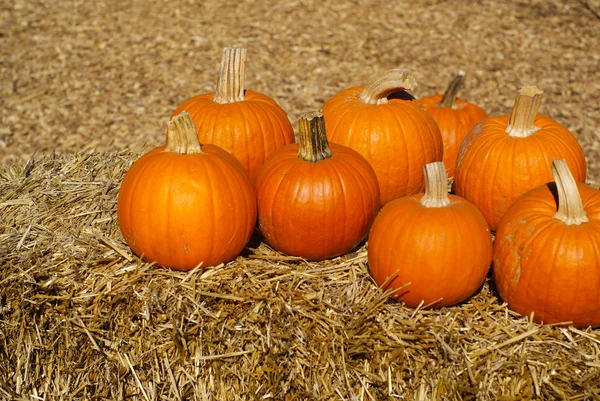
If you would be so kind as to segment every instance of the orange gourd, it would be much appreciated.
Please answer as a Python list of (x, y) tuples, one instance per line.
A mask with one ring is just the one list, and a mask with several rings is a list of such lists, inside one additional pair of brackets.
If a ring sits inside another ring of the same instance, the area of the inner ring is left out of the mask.
[(534, 322), (552, 323), (569, 322), (577, 327), (600, 326), (600, 192), (582, 183), (576, 183), (565, 160), (554, 160), (552, 167), (555, 182), (540, 186), (521, 196), (508, 210), (499, 224), (494, 247), (494, 278), (499, 294), (509, 307), (524, 316), (533, 315)]
[(510, 205), (521, 195), (529, 190), (552, 180), (550, 165), (554, 158), (565, 158), (577, 182), (584, 182), (586, 178), (586, 162), (583, 151), (576, 139), (568, 130), (551, 118), (537, 114), (543, 92), (533, 85), (519, 90), (510, 116), (506, 115), (486, 118), (469, 133), (460, 148), (454, 177), (455, 193), (475, 204), (484, 215), (492, 230), (496, 230), (498, 223)]
[(423, 185), (422, 165), (443, 159), (443, 145), (439, 127), (430, 115), (422, 109), (417, 101), (405, 91), (416, 88), (416, 82), (411, 72), (404, 69), (394, 69), (375, 76), (365, 86), (353, 87), (342, 91), (330, 98), (325, 104), (323, 108), (328, 138), (332, 142), (347, 146), (357, 151), (368, 160), (377, 175), (381, 193), (381, 202), (382, 206), (394, 199), (419, 192)]
[(410, 307), (442, 307), (456, 304), (471, 296), (482, 284), (489, 270), (492, 259), (492, 240), (490, 231), (485, 219), (475, 206), (460, 197), (447, 194), (447, 176), (442, 161), (424, 165), (425, 181), (425, 193), (394, 200), (384, 207), (375, 220), (369, 236), (368, 249), (369, 270), (377, 285), (390, 292), (392, 297)]
[(458, 153), (460, 146), (467, 135), (474, 126), (482, 120), (487, 117), (487, 113), (480, 107), (457, 97), (457, 93), (466, 74), (461, 70), (449, 85), (444, 95), (438, 94), (422, 98), (418, 101), (421, 105), (434, 119), (437, 123), (441, 132), (443, 143), (443, 161), (448, 170), (448, 176), (453, 178)]
[(255, 227), (257, 211), (254, 189), (246, 172), (239, 162), (226, 151), (213, 145), (201, 145), (189, 114), (185, 112), (169, 121), (166, 145), (157, 148), (140, 157), (131, 167), (124, 177), (119, 194), (117, 208), (118, 221), (123, 237), (134, 252), (146, 260), (162, 266), (180, 270), (189, 270), (201, 264), (205, 267), (227, 262), (239, 254), (248, 241)]
[(224, 48), (215, 92), (196, 96), (185, 101), (177, 107), (172, 115), (177, 115), (185, 110), (191, 115), (199, 135), (200, 142), (204, 144), (214, 144), (228, 151), (238, 159), (247, 171), (252, 181), (256, 178), (257, 173), (267, 157), (278, 148), (294, 142), (293, 129), (288, 118), (282, 108), (273, 100), (264, 94), (244, 89), (246, 48)]
[(267, 161), (260, 171), (256, 185), (258, 204), (259, 228), (266, 242), (278, 251), (310, 260), (321, 260), (348, 253), (365, 238), (375, 216), (379, 210), (379, 190), (375, 173), (367, 161), (355, 151), (347, 147), (328, 143), (325, 132), (325, 124), (321, 113), (303, 113), (299, 120), (300, 144), (288, 145), (276, 151)]

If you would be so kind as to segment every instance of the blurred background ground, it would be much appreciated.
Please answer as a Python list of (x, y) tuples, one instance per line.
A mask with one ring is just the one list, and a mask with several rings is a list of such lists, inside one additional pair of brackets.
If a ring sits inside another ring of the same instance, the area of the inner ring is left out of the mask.
[(552, 117), (572, 131), (583, 146), (589, 165), (588, 181), (597, 187), (600, 180), (600, 0), (574, 1), (273, 1), (57, 1), (7, 0), (0, 4), (0, 400), (97, 400), (233, 400), (242, 399), (307, 400), (435, 400), (600, 399), (600, 330), (538, 326), (506, 309), (488, 279), (476, 296), (461, 305), (434, 311), (415, 311), (385, 299), (368, 277), (365, 246), (346, 256), (314, 264), (283, 256), (254, 239), (242, 255), (227, 265), (187, 274), (168, 271), (140, 261), (124, 244), (114, 215), (120, 179), (140, 152), (163, 142), (166, 122), (178, 103), (195, 94), (212, 91), (223, 46), (247, 46), (247, 87), (272, 96), (287, 112), (295, 127), (299, 112), (318, 108), (338, 90), (362, 83), (372, 74), (391, 67), (410, 67), (418, 79), (417, 97), (442, 91), (459, 68), (468, 72), (461, 96), (482, 106), (492, 115), (509, 113), (518, 87), (535, 84), (545, 91), (541, 112)]

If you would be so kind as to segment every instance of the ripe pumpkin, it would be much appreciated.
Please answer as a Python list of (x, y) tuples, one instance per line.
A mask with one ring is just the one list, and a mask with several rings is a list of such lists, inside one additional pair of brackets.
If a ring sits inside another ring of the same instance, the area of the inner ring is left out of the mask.
[(124, 177), (119, 194), (117, 208), (118, 221), (124, 239), (136, 254), (159, 265), (179, 270), (189, 270), (202, 263), (202, 267), (217, 265), (233, 259), (244, 248), (254, 229), (257, 215), (254, 188), (245, 170), (235, 158), (223, 149), (213, 145), (201, 145), (189, 114), (185, 112), (168, 122), (167, 144), (145, 154), (134, 163)]
[(494, 247), (494, 279), (500, 295), (510, 308), (525, 316), (533, 315), (534, 322), (552, 323), (571, 322), (575, 327), (600, 326), (600, 192), (582, 183), (576, 183), (565, 160), (554, 160), (552, 167), (555, 182), (537, 187), (520, 197), (508, 210), (499, 224)]
[(369, 236), (368, 249), (368, 260), (370, 273), (378, 286), (391, 293), (392, 297), (410, 307), (442, 307), (456, 304), (471, 296), (482, 284), (490, 268), (492, 259), (492, 238), (487, 222), (474, 205), (459, 197), (447, 194), (447, 176), (442, 161), (424, 165), (425, 193), (418, 194), (394, 200), (384, 207), (375, 220)]
[(437, 94), (419, 99), (421, 105), (434, 119), (437, 123), (441, 132), (443, 143), (443, 160), (444, 164), (448, 169), (448, 176), (453, 178), (458, 153), (461, 143), (473, 127), (482, 120), (487, 117), (487, 113), (480, 107), (457, 97), (457, 93), (463, 81), (465, 75), (464, 71), (460, 71), (452, 81), (443, 95)]
[(228, 151), (240, 161), (253, 181), (266, 158), (277, 148), (294, 142), (295, 138), (291, 124), (283, 109), (273, 100), (264, 94), (244, 89), (246, 48), (225, 48), (222, 55), (221, 64), (215, 92), (196, 96), (189, 99), (180, 104), (173, 113), (173, 117), (185, 110), (190, 114), (194, 122), (201, 143), (216, 145)]
[(355, 151), (347, 147), (328, 143), (322, 113), (308, 112), (299, 117), (299, 129), (300, 143), (288, 145), (276, 151), (267, 161), (258, 175), (256, 186), (258, 204), (259, 228), (266, 242), (278, 251), (310, 260), (320, 260), (334, 257), (349, 252), (365, 238), (376, 214), (379, 210), (379, 190), (375, 173), (367, 161)]
[(510, 116), (506, 115), (486, 118), (469, 133), (460, 148), (454, 178), (456, 194), (474, 203), (484, 215), (492, 230), (496, 230), (498, 223), (510, 205), (520, 196), (529, 190), (552, 180), (550, 165), (554, 158), (565, 158), (577, 182), (584, 182), (586, 178), (586, 162), (583, 151), (576, 139), (567, 129), (551, 118), (537, 114), (543, 92), (533, 85), (519, 90)]
[(423, 185), (422, 165), (443, 159), (443, 145), (439, 127), (430, 115), (422, 109), (417, 101), (405, 91), (414, 89), (417, 84), (412, 73), (405, 69), (393, 69), (373, 77), (365, 86), (353, 87), (342, 91), (330, 98), (325, 104), (323, 108), (328, 138), (332, 142), (348, 146), (363, 155), (371, 164), (377, 176), (380, 188), (382, 206), (394, 199), (419, 192)]

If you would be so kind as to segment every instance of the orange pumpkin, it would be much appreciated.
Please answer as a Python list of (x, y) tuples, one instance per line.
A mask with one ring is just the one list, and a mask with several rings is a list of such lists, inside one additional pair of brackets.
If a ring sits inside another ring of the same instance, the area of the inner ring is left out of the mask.
[(267, 161), (261, 170), (257, 179), (257, 188), (259, 227), (265, 241), (278, 251), (310, 260), (321, 260), (347, 253), (359, 244), (365, 237), (379, 208), (379, 190), (375, 173), (367, 161), (355, 151), (347, 147), (328, 143), (322, 113), (305, 113), (299, 118), (300, 144), (292, 144), (277, 150)]
[(534, 86), (519, 89), (511, 116), (487, 117), (472, 130), (462, 144), (458, 155), (454, 182), (456, 194), (470, 201), (481, 210), (493, 231), (497, 228), (498, 223), (510, 205), (521, 195), (529, 190), (552, 180), (550, 165), (554, 158), (565, 158), (577, 182), (584, 182), (586, 178), (586, 162), (583, 151), (576, 139), (568, 130), (551, 118), (537, 114), (543, 92)]
[(410, 307), (442, 307), (456, 304), (471, 296), (482, 284), (489, 270), (492, 259), (492, 240), (490, 230), (483, 216), (474, 205), (459, 197), (447, 194), (447, 176), (442, 161), (425, 165), (425, 193), (394, 200), (384, 207), (375, 220), (369, 236), (368, 249), (369, 270), (377, 285), (390, 292), (392, 297)]
[(273, 100), (264, 94), (244, 89), (246, 48), (224, 48), (215, 92), (196, 96), (189, 99), (180, 104), (173, 113), (173, 116), (185, 111), (189, 112), (194, 122), (201, 143), (216, 145), (228, 151), (238, 159), (247, 171), (252, 181), (256, 178), (257, 173), (267, 157), (278, 148), (294, 142), (293, 129), (288, 118), (282, 108)]
[(453, 178), (459, 148), (463, 140), (474, 126), (482, 120), (487, 117), (487, 113), (480, 107), (457, 97), (457, 93), (461, 85), (465, 75), (464, 71), (460, 71), (450, 84), (443, 95), (438, 94), (422, 98), (418, 101), (424, 109), (432, 116), (437, 123), (441, 132), (443, 143), (443, 160), (444, 164), (448, 169), (448, 176)]
[(123, 237), (135, 253), (150, 261), (162, 266), (180, 270), (189, 270), (201, 264), (205, 267), (227, 262), (239, 254), (248, 241), (254, 229), (257, 215), (254, 188), (244, 169), (236, 159), (224, 150), (213, 145), (200, 145), (189, 114), (183, 113), (169, 121), (166, 146), (159, 147), (145, 154), (134, 163), (124, 177), (119, 193), (117, 209), (118, 220)]
[(382, 206), (396, 198), (419, 192), (423, 185), (423, 177), (422, 166), (427, 163), (442, 160), (443, 152), (442, 138), (437, 124), (429, 114), (422, 109), (417, 101), (405, 91), (416, 88), (416, 82), (411, 72), (404, 69), (394, 69), (375, 76), (363, 87), (354, 87), (341, 91), (326, 102), (323, 109), (329, 141), (351, 147), (365, 157), (371, 164), (377, 176), (380, 188)]
[(600, 325), (600, 192), (582, 183), (576, 183), (564, 160), (554, 160), (552, 167), (555, 182), (538, 187), (526, 193), (511, 206), (500, 222), (494, 246), (494, 279), (500, 295), (510, 308), (525, 316), (533, 315), (534, 322), (552, 323), (569, 322), (577, 327), (594, 326)]

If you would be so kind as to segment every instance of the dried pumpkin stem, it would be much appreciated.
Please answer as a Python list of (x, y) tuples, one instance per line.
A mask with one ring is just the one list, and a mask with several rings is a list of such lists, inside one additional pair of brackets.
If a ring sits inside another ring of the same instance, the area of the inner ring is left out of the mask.
[(526, 137), (539, 130), (539, 127), (535, 126), (535, 119), (538, 112), (542, 97), (543, 91), (535, 86), (528, 86), (520, 89), (517, 94), (509, 121), (507, 125), (506, 132), (512, 137)]
[(407, 69), (392, 69), (373, 76), (366, 84), (360, 97), (360, 99), (366, 103), (375, 105), (378, 104), (384, 104), (388, 102), (387, 97), (391, 94), (400, 91), (409, 90), (413, 90), (417, 87), (417, 83), (411, 71)]
[(331, 157), (332, 155), (326, 135), (323, 113), (317, 112), (305, 112), (300, 115), (299, 120), (299, 136), (300, 148), (298, 153), (298, 157), (306, 161), (315, 162)]
[(202, 146), (199, 141), (197, 132), (192, 119), (188, 112), (184, 111), (171, 119), (167, 125), (167, 142), (164, 151), (167, 152), (175, 152), (181, 154), (196, 154), (202, 152)]
[(245, 70), (245, 62), (247, 50), (244, 48), (224, 48), (222, 55), (221, 62), (215, 91), (213, 95), (213, 101), (220, 104), (224, 104), (237, 102), (245, 100), (244, 92)]
[(465, 75), (464, 71), (460, 70), (455, 78), (451, 82), (445, 92), (439, 105), (441, 107), (453, 107), (455, 103), (457, 96), (458, 91), (462, 85)]
[(577, 225), (589, 221), (585, 212), (583, 205), (577, 186), (577, 184), (571, 173), (565, 160), (560, 160), (554, 159), (552, 165), (552, 171), (556, 185), (558, 194), (558, 210), (554, 217), (568, 225)]
[(425, 192), (420, 201), (423, 206), (428, 208), (445, 207), (451, 203), (448, 193), (448, 180), (446, 170), (443, 162), (433, 162), (425, 165), (423, 168), (425, 179)]

